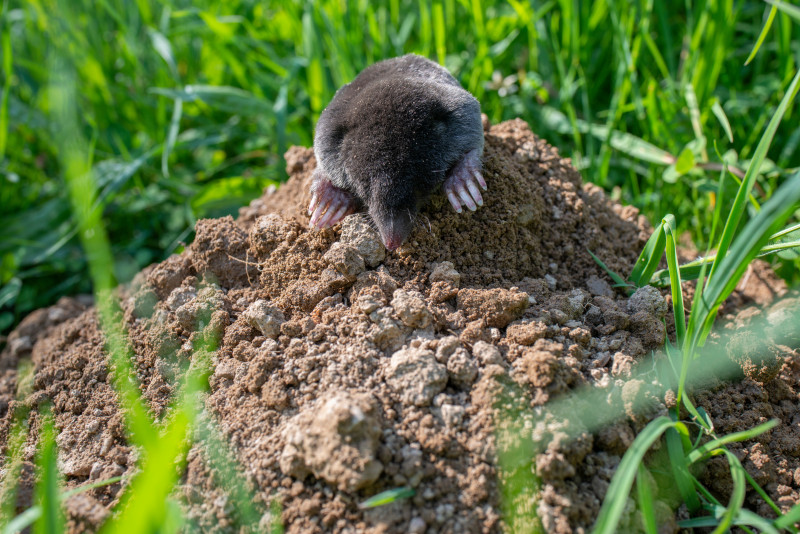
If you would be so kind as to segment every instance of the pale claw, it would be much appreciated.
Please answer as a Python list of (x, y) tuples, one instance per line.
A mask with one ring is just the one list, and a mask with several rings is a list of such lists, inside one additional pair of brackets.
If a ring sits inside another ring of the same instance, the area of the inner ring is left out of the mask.
[(312, 215), (310, 221), (312, 225), (316, 226), (319, 219), (325, 211), (328, 205), (328, 204), (319, 203), (316, 209)]
[(347, 191), (333, 185), (322, 170), (318, 167), (314, 174), (314, 179), (312, 187), (312, 196), (308, 210), (310, 216), (310, 224), (320, 229), (330, 227), (337, 223), (347, 215), (354, 212), (357, 206), (354, 197)]
[(460, 198), (468, 208), (471, 211), (476, 211), (476, 206), (473, 200), (462, 186), (458, 191)]
[(475, 202), (479, 206), (483, 206), (483, 200), (481, 195), (477, 187), (473, 181), (467, 181), (467, 187), (471, 195)]
[(462, 213), (462, 205), (475, 212), (478, 206), (483, 206), (484, 202), (479, 187), (487, 191), (487, 184), (480, 172), (481, 164), (479, 150), (473, 150), (466, 153), (462, 158), (450, 171), (444, 185), (444, 190), (452, 206), (457, 213)]
[(482, 175), (479, 171), (475, 170), (474, 172), (473, 170), (473, 175), (477, 180), (482, 189), (485, 191), (488, 189), (485, 181)]
[(461, 204), (457, 198), (453, 191), (448, 189), (446, 190), (446, 194), (450, 202), (454, 209), (458, 213), (462, 213), (462, 209)]

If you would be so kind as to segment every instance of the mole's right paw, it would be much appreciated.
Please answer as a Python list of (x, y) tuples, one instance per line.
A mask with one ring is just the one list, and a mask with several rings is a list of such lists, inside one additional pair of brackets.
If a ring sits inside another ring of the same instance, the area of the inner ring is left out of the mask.
[(312, 196), (307, 213), (311, 215), (310, 224), (321, 229), (332, 226), (348, 215), (354, 212), (356, 208), (356, 202), (350, 193), (335, 186), (318, 166), (314, 173), (314, 180), (311, 188)]
[(458, 214), (462, 212), (462, 204), (472, 211), (483, 205), (483, 200), (479, 187), (485, 191), (488, 187), (480, 171), (481, 167), (480, 156), (477, 149), (466, 153), (462, 159), (453, 167), (444, 183), (444, 190), (452, 206)]

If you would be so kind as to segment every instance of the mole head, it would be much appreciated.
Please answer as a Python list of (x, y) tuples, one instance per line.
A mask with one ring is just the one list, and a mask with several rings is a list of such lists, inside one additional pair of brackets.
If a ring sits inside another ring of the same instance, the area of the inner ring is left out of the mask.
[(412, 189), (401, 182), (395, 180), (390, 183), (377, 179), (372, 184), (379, 187), (373, 187), (368, 204), (368, 213), (376, 225), (382, 241), (386, 248), (391, 251), (396, 249), (403, 244), (410, 234), (413, 228), (416, 216), (418, 212), (417, 201)]

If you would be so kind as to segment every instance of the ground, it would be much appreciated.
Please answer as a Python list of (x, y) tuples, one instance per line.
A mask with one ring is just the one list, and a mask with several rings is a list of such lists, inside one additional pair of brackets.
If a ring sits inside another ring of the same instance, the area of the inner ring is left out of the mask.
[[(242, 209), (238, 219), (199, 220), (195, 242), (183, 253), (146, 269), (120, 295), (142, 389), (155, 415), (165, 414), (180, 369), (190, 360), (199, 325), (219, 337), (205, 409), (231, 445), (261, 502), (278, 499), (286, 532), (499, 532), (505, 519), (555, 532), (585, 532), (595, 520), (614, 470), (638, 430), (670, 405), (670, 400), (637, 365), (660, 347), (670, 328), (668, 302), (656, 288), (643, 288), (629, 298), (614, 288), (587, 251), (591, 250), (616, 273), (628, 274), (652, 229), (636, 209), (612, 202), (598, 187), (584, 183), (569, 162), (519, 120), (486, 127), (484, 175), (489, 186), (483, 207), (474, 213), (455, 214), (442, 194), (430, 199), (406, 245), (388, 254), (364, 216), (352, 216), (330, 230), (310, 230), (305, 209), (314, 159), (311, 149), (293, 147), (286, 155), (289, 182)], [(63, 299), (57, 306), (31, 314), (11, 336), (0, 357), (0, 446), (5, 448), (12, 411), (20, 403), (34, 407), (50, 400), (58, 429), (59, 464), (70, 486), (132, 472), (137, 453), (127, 442), (94, 308), (84, 300)], [(745, 379), (707, 380), (697, 386), (697, 399), (725, 434), (777, 417), (782, 424), (762, 437), (732, 448), (782, 508), (797, 502), (800, 485), (799, 359), (790, 346), (772, 345), (773, 361), (740, 358)], [(209, 532), (233, 532), (234, 511), (215, 481), (201, 447), (194, 445), (180, 489), (193, 524)], [(766, 305), (786, 291), (767, 267), (755, 265), (726, 309), (732, 329), (767, 315), (751, 304)], [(66, 503), (72, 531), (97, 530), (120, 494), (124, 481), (72, 498)], [(542, 486), (505, 503), (515, 516), (503, 516), (498, 475), (506, 481), (534, 466)], [(413, 497), (379, 509), (363, 510), (357, 504), (380, 491), (400, 487), (414, 488)], [(27, 451), (19, 509), (29, 506), (33, 454), (38, 418), (32, 409), (32, 433)], [(709, 462), (702, 479), (724, 500), (731, 480), (720, 464)], [(527, 460), (498, 474), (497, 456), (529, 441), (534, 448)], [(18, 362), (29, 357), (36, 366), (30, 394), (16, 401)], [(674, 530), (674, 495), (658, 494), (665, 531)], [(633, 509), (623, 519), (623, 531), (637, 531), (639, 521)], [(748, 493), (748, 504), (764, 515), (772, 513)], [(730, 351), (747, 355), (747, 339)]]

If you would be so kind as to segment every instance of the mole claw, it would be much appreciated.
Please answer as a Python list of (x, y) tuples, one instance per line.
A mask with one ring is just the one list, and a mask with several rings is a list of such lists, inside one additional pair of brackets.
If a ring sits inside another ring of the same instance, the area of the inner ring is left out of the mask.
[(450, 189), (446, 190), (446, 194), (454, 210), (458, 213), (462, 213), (461, 205), (454, 193)]
[(319, 203), (311, 217), (310, 221), (312, 225), (320, 227), (318, 224), (318, 222), (325, 209), (327, 206), (327, 204)]
[(478, 189), (475, 184), (471, 181), (467, 181), (467, 186), (472, 197), (478, 206), (483, 206), (483, 200), (481, 195)]
[(330, 219), (330, 227), (342, 220), (346, 214), (349, 208), (348, 204), (343, 204)]
[(477, 171), (473, 171), (473, 174), (484, 191), (488, 189), (485, 181), (481, 173), (476, 170)]
[(308, 215), (311, 215), (317, 202), (317, 195), (313, 194), (310, 201), (308, 209)]
[(460, 198), (464, 203), (471, 211), (475, 211), (476, 207), (474, 202), (467, 192), (462, 185), (462, 188), (458, 192)]

